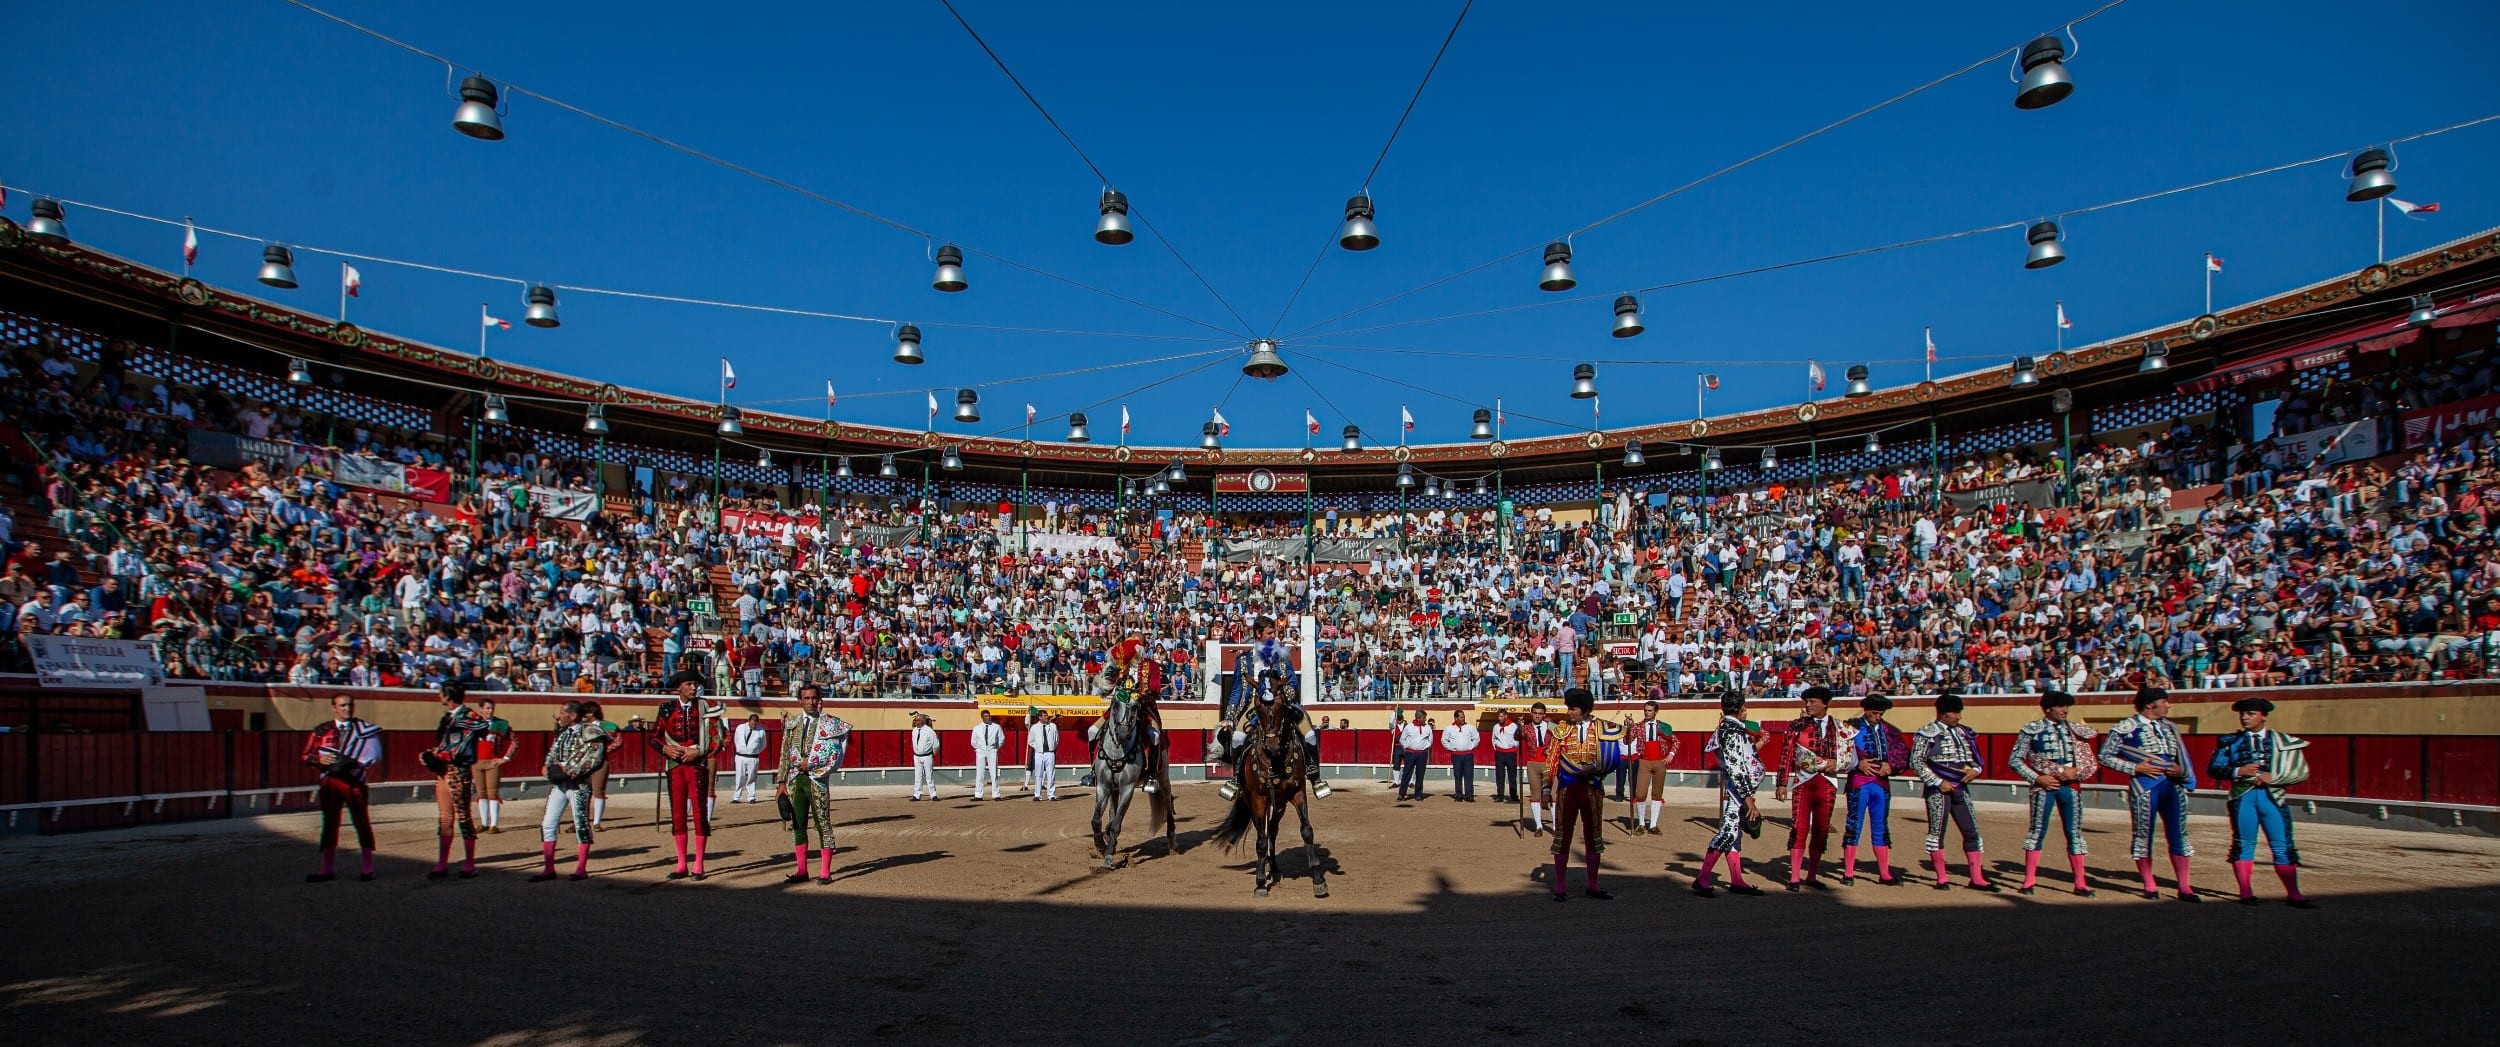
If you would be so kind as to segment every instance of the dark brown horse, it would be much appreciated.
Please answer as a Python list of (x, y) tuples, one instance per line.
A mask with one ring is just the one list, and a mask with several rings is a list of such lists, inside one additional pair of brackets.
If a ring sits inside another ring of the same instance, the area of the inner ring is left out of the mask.
[(1213, 839), (1230, 851), (1250, 829), (1256, 828), (1255, 896), (1267, 897), (1270, 885), (1283, 879), (1275, 853), (1283, 814), (1288, 803), (1299, 814), (1306, 865), (1313, 880), (1315, 897), (1327, 897), (1329, 892), (1319, 859), (1307, 805), (1305, 753), (1301, 738), (1292, 736), (1278, 714), (1282, 704), (1253, 710), (1256, 721), (1237, 763), (1238, 790), (1229, 813)]

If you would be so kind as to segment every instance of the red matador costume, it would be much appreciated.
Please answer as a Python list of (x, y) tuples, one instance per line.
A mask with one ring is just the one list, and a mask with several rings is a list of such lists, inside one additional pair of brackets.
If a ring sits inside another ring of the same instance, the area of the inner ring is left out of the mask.
[[(663, 780), (677, 862), (668, 879), (705, 878), (704, 852), (710, 832), (709, 809), (714, 783), (711, 760), (727, 740), (726, 710), (723, 704), (681, 694), (661, 704), (652, 730), (645, 733), (650, 745), (664, 756)], [(688, 838), (692, 831), (692, 869), (688, 866)], [(680, 675), (681, 688), (690, 679)]]
[(369, 722), (353, 717), (345, 721), (331, 720), (312, 732), (302, 756), (305, 763), (319, 770), (319, 797), (322, 820), (319, 841), (321, 856), (319, 872), (307, 875), (307, 882), (327, 882), (334, 879), (334, 864), (342, 812), (351, 818), (361, 851), (360, 880), (372, 881), (375, 846), (368, 805), (367, 769), (382, 762), (383, 738), (381, 731)]
[(1810, 883), (1820, 889), (1820, 876), (1838, 790), (1837, 780), (1847, 775), (1854, 765), (1854, 730), (1826, 711), (1821, 717), (1801, 715), (1790, 722), (1789, 743), (1780, 750), (1778, 786), (1791, 791), (1792, 823), (1789, 844), (1791, 867), (1788, 883), (1790, 891)]

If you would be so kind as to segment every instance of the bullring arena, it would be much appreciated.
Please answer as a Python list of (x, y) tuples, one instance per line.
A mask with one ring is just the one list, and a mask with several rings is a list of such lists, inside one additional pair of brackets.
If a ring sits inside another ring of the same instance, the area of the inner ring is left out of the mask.
[(262, 3), (61, 7), (13, 19), (26, 120), (0, 172), (0, 1017), (10, 1043), (809, 1043), (2470, 1043), (2500, 1023), (2500, 237), (2484, 7), (2398, 0), (2361, 19), (2323, 2), (1686, 6), (1004, 4), (784, 5), (706, 13), (698, 47), (676, 5)]

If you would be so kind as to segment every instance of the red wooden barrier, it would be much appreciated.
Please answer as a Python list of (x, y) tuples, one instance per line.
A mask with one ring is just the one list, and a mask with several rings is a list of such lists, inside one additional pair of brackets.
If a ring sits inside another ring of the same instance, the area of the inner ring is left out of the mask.
[(2410, 802), (2422, 799), (2422, 764), (2423, 740), (2417, 737), (2389, 737), (2357, 736), (2352, 739), (2354, 758), (2353, 774), (2357, 795), (2368, 798), (2397, 800)]
[(2426, 766), (2427, 798), (2433, 802), (2482, 805), (2500, 804), (2500, 737), (2427, 738)]

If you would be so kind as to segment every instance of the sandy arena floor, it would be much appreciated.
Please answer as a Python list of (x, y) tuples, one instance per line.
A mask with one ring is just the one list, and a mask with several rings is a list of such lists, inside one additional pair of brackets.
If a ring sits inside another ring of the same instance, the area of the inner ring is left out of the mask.
[[(1748, 847), (1767, 897), (1693, 897), (1707, 793), (1680, 791), (1664, 837), (1611, 835), (1605, 881), (1617, 900), (1548, 901), (1545, 840), (1514, 834), (1509, 804), (1392, 803), (1385, 788), (1361, 782), (1314, 806), (1332, 897), (1313, 899), (1306, 878), (1254, 900), (1245, 858), (1205, 844), (1221, 812), (1210, 786), (1182, 787), (1179, 855), (1150, 844), (1129, 869), (1093, 872), (1084, 799), (908, 802), (898, 789), (853, 790), (840, 801), (835, 884), (783, 887), (790, 849), (770, 804), (723, 806), (708, 882), (665, 882), (669, 841), (651, 830), (649, 796), (617, 800), (587, 883), (531, 884), (542, 793), (507, 805), (507, 831), (481, 838), (479, 878), (426, 882), (433, 846), (431, 804), (382, 806), (380, 879), (307, 885), (316, 821), (306, 814), (0, 842), (0, 1015), (14, 1042), (501, 1044), (1012, 1042), (1323, 1044), (1562, 1041), (1701, 1044), (1817, 1041), (2255, 1043), (2481, 1038), (2500, 1015), (2491, 977), (2500, 942), (2500, 841), (2478, 837), (2303, 825), (2306, 885), (2324, 908), (2295, 912), (2261, 866), (2262, 908), (2234, 905), (2221, 822), (2194, 821), (2203, 906), (2135, 894), (2121, 816), (2092, 812), (2096, 899), (1869, 885), (1784, 894), (1784, 817)], [(1996, 875), (2019, 877), (2019, 809), (1982, 805)], [(1919, 819), (1896, 810), (1897, 863), (1918, 859)]]

